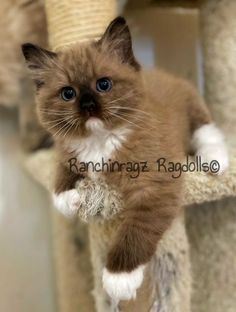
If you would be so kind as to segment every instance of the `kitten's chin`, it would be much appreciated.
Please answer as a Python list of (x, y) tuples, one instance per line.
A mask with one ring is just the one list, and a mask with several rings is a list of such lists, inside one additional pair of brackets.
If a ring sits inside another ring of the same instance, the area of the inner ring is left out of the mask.
[(104, 124), (102, 120), (95, 117), (91, 117), (86, 121), (85, 126), (85, 128), (90, 131), (95, 132), (100, 131), (104, 129)]

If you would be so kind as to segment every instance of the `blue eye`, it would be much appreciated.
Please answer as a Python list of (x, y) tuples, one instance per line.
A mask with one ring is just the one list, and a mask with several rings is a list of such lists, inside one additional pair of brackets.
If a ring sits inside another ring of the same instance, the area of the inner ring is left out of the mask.
[(61, 92), (61, 96), (64, 101), (70, 101), (76, 97), (76, 91), (71, 87), (65, 87), (63, 88), (62, 88)]
[(97, 80), (96, 84), (96, 88), (98, 92), (107, 92), (111, 90), (112, 86), (112, 81), (108, 78), (101, 78)]

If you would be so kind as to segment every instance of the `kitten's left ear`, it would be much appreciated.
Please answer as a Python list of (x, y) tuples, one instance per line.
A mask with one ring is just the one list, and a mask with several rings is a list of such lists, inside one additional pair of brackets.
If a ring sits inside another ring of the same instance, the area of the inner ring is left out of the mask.
[(45, 69), (49, 68), (53, 64), (52, 60), (56, 58), (57, 54), (53, 52), (49, 51), (38, 46), (30, 43), (27, 43), (22, 45), (22, 51), (29, 69), (31, 70), (33, 80), (35, 81), (37, 88), (40, 88), (44, 83), (43, 75), (45, 71)]
[(127, 63), (134, 67), (136, 70), (140, 70), (140, 66), (135, 57), (133, 53), (132, 45), (132, 41), (130, 31), (125, 19), (122, 17), (118, 17), (112, 21), (107, 28), (101, 39), (100, 39), (98, 43), (103, 44), (101, 45), (105, 44), (111, 52), (116, 54), (121, 60), (122, 62)]

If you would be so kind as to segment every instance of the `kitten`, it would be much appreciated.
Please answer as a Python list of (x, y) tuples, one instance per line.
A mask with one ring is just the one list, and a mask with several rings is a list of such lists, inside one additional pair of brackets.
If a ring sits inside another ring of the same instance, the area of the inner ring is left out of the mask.
[[(60, 165), (58, 166), (54, 197), (55, 205), (65, 214), (76, 214), (80, 196), (75, 188), (75, 182), (87, 176), (93, 179), (101, 177), (122, 195), (124, 206), (121, 212), (121, 223), (111, 249), (108, 253), (106, 266), (103, 273), (103, 285), (110, 296), (117, 300), (134, 298), (142, 282), (145, 265), (152, 257), (160, 240), (180, 211), (180, 204), (182, 179), (174, 179), (171, 172), (166, 172), (163, 166), (157, 173), (156, 160), (163, 156), (168, 161), (181, 161), (191, 149), (207, 161), (217, 159), (221, 165), (221, 173), (228, 167), (228, 158), (222, 134), (213, 123), (207, 108), (192, 86), (187, 82), (169, 75), (161, 71), (144, 71), (133, 55), (130, 32), (125, 20), (119, 16), (109, 26), (99, 41), (74, 45), (57, 53), (51, 52), (30, 44), (23, 45), (23, 52), (37, 87), (36, 97), (39, 117), (42, 124), (55, 138), (60, 155)], [(74, 157), (81, 162), (101, 163), (110, 159), (126, 164), (143, 162), (148, 164), (148, 171), (143, 172), (135, 179), (130, 177), (130, 172), (123, 170), (112, 172), (78, 172), (70, 170), (68, 161)]]

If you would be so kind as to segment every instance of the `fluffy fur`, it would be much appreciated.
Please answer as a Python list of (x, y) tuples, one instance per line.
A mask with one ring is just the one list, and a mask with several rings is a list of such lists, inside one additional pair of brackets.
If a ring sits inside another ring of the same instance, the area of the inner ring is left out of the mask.
[[(142, 282), (142, 275), (138, 269), (150, 261), (160, 240), (180, 211), (180, 202), (182, 179), (173, 179), (173, 172), (168, 172), (162, 168), (157, 172), (156, 160), (162, 156), (169, 162), (181, 161), (192, 148), (209, 146), (209, 142), (203, 140), (205, 129), (212, 129), (212, 120), (206, 106), (193, 87), (186, 82), (171, 76), (161, 71), (144, 71), (134, 57), (129, 29), (124, 19), (119, 17), (110, 24), (100, 41), (73, 45), (62, 52), (54, 53), (30, 44), (23, 45), (23, 51), (37, 87), (38, 112), (42, 125), (55, 137), (60, 154), (55, 187), (56, 197), (65, 198), (69, 191), (74, 189), (77, 181), (89, 177), (93, 179), (102, 177), (108, 185), (122, 197), (123, 207), (120, 213), (120, 225), (107, 256), (106, 268), (103, 277), (105, 289), (117, 300), (124, 298), (123, 286), (125, 285), (133, 291), (127, 291), (127, 299), (132, 297)], [(108, 163), (110, 158), (124, 165), (120, 170), (97, 172), (81, 171), (76, 166), (70, 167), (70, 158), (82, 161), (101, 163), (101, 155)], [(132, 173), (124, 170), (126, 163), (134, 164), (148, 165), (138, 178), (131, 178)], [(107, 76), (112, 82), (112, 88), (105, 92), (100, 92), (96, 87), (97, 80)], [(62, 89), (68, 86), (74, 88), (75, 96), (69, 101), (63, 100)], [(217, 132), (216, 143), (221, 143), (222, 139)], [(192, 133), (195, 143), (191, 146)], [(69, 201), (64, 200), (65, 208)], [(130, 277), (135, 277), (131, 283)]]
[(105, 268), (103, 272), (103, 283), (104, 287), (109, 295), (113, 300), (118, 302), (121, 300), (126, 300), (135, 299), (136, 297), (136, 291), (141, 285), (143, 280), (144, 272), (144, 266), (141, 266), (129, 273), (125, 272), (119, 273), (111, 273)]
[(86, 124), (87, 128), (90, 130), (91, 134), (88, 138), (84, 138), (76, 140), (71, 140), (68, 146), (68, 150), (76, 154), (76, 157), (82, 162), (91, 161), (94, 163), (101, 163), (102, 158), (107, 159), (111, 158), (115, 150), (120, 148), (125, 141), (127, 136), (129, 132), (129, 128), (124, 127), (120, 127), (113, 131), (109, 131), (105, 129), (103, 123), (96, 120), (88, 121)]
[(201, 156), (203, 161), (209, 163), (213, 160), (217, 160), (220, 165), (220, 169), (217, 174), (221, 174), (229, 167), (229, 159), (227, 149), (225, 142), (224, 137), (221, 131), (213, 124), (209, 124), (203, 126), (198, 129), (193, 133), (192, 142), (193, 149), (196, 151), (196, 155)]
[(78, 211), (79, 206), (78, 205), (79, 200), (80, 202), (80, 197), (78, 192), (76, 189), (72, 189), (58, 194), (53, 194), (53, 202), (55, 206), (56, 207), (57, 207), (60, 212), (69, 217), (76, 215)]

